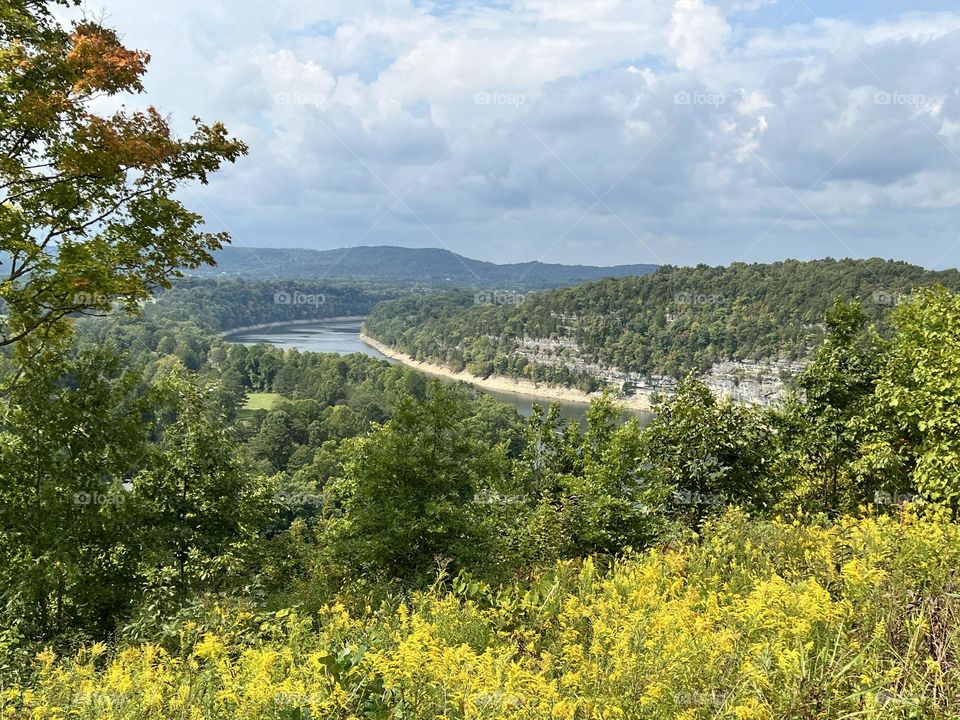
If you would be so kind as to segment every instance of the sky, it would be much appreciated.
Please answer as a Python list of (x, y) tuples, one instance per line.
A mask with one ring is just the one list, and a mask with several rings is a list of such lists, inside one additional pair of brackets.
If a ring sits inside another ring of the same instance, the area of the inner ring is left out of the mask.
[(933, 268), (960, 266), (960, 11), (940, 0), (411, 0), (87, 0), (86, 11), (119, 30), (126, 44), (152, 53), (144, 96), (128, 100), (129, 108), (153, 103), (185, 133), (193, 116), (221, 121), (252, 147), (249, 156), (215, 176), (209, 186), (184, 191), (183, 202), (205, 216), (211, 229), (229, 231), (236, 246), (332, 248), (379, 244), (446, 248), (473, 258), (498, 262), (714, 264), (828, 257), (890, 257)]

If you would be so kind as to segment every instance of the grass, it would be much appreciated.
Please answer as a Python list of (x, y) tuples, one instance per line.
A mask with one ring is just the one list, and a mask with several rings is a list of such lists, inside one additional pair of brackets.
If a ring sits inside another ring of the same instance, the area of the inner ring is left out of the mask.
[(262, 410), (265, 411), (271, 410), (276, 404), (284, 396), (278, 393), (272, 393), (262, 392), (260, 393), (249, 393), (245, 403), (238, 413), (239, 417), (245, 419), (249, 418), (257, 412)]

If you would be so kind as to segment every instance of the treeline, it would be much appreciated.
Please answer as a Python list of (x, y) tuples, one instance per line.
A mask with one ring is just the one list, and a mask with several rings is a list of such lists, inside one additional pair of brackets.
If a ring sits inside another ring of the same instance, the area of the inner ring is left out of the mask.
[(154, 302), (144, 305), (143, 316), (148, 320), (161, 318), (178, 321), (188, 321), (208, 330), (222, 331), (250, 325), (368, 314), (377, 303), (385, 299), (397, 297), (400, 292), (385, 285), (336, 283), (327, 281), (281, 280), (249, 281), (240, 280), (220, 281), (185, 279), (177, 282), (172, 289), (159, 294)]
[[(651, 275), (599, 281), (570, 288), (509, 297), (501, 305), (478, 303), (470, 293), (454, 293), (426, 300), (404, 298), (378, 306), (365, 323), (368, 332), (389, 345), (418, 358), (437, 361), (484, 376), (497, 374), (589, 388), (594, 379), (577, 364), (585, 362), (650, 376), (661, 375), (679, 378), (691, 371), (700, 372), (723, 360), (807, 359), (824, 338), (823, 316), (837, 298), (862, 302), (867, 316), (885, 333), (890, 310), (916, 289), (938, 284), (960, 290), (960, 274), (955, 270), (932, 272), (905, 263), (879, 260), (825, 260), (809, 262), (789, 261), (771, 264), (734, 264), (728, 267), (663, 267)], [(519, 352), (524, 338), (561, 340), (566, 342), (552, 349), (548, 363)]]
[(233, 421), (249, 393), (276, 393), (291, 401), (307, 400), (331, 412), (347, 401), (367, 422), (384, 420), (398, 397), (409, 395), (423, 398), (426, 379), (422, 374), (400, 365), (394, 365), (361, 353), (348, 356), (320, 353), (302, 353), (294, 349), (286, 352), (268, 344), (248, 346), (231, 342), (189, 321), (172, 319), (155, 312), (151, 317), (90, 318), (76, 325), (78, 348), (110, 348), (123, 357), (125, 364), (138, 368), (148, 382), (167, 364), (174, 362), (193, 373), (201, 381), (215, 384), (221, 408), (227, 419)]
[[(103, 317), (79, 317), (75, 329), (82, 341), (101, 345), (112, 344), (126, 353), (129, 359), (153, 367), (160, 356), (176, 356), (187, 369), (194, 371), (209, 369), (208, 356), (214, 346), (224, 344), (217, 340), (215, 333), (253, 325), (364, 315), (383, 299), (396, 297), (398, 291), (384, 286), (355, 286), (289, 281), (216, 281), (187, 279), (177, 281), (170, 290), (159, 290), (153, 302), (144, 303), (136, 317), (113, 312)], [(224, 384), (233, 389), (241, 387), (232, 375), (227, 375)]]

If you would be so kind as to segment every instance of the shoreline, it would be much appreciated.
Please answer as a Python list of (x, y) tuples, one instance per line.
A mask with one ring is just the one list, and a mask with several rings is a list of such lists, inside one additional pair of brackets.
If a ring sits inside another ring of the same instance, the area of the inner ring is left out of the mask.
[(221, 338), (226, 339), (228, 336), (244, 332), (266, 329), (278, 326), (299, 325), (308, 325), (334, 321), (361, 321), (367, 316), (363, 315), (353, 315), (351, 316), (333, 316), (329, 317), (284, 321), (269, 322), (246, 326), (242, 326), (220, 331), (216, 334)]
[[(411, 356), (395, 350), (375, 339), (361, 332), (360, 337), (361, 342), (377, 350), (387, 357), (426, 374), (467, 383), (486, 390), (525, 396), (551, 401), (587, 405), (593, 400), (602, 396), (601, 392), (587, 393), (577, 389), (543, 384), (525, 380), (493, 375), (486, 378), (474, 375), (466, 371), (455, 372), (441, 365), (424, 361), (418, 361)], [(650, 393), (641, 393), (628, 398), (613, 396), (614, 401), (630, 410), (651, 412)]]

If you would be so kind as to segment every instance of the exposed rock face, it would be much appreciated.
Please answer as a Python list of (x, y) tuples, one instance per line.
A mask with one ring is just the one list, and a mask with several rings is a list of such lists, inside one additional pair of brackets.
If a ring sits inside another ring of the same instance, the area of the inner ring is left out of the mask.
[[(775, 405), (783, 400), (790, 379), (805, 368), (806, 363), (777, 359), (760, 361), (726, 361), (716, 364), (699, 378), (719, 397), (728, 397), (739, 402), (763, 405)], [(677, 383), (676, 378), (665, 376), (650, 376), (603, 366), (585, 359), (576, 341), (570, 338), (528, 338), (521, 340), (516, 352), (528, 358), (530, 362), (552, 367), (565, 366), (571, 370), (582, 372), (601, 379), (623, 391), (625, 395), (657, 391), (669, 393), (675, 390)]]
[(704, 383), (718, 396), (726, 396), (738, 401), (763, 405), (774, 405), (782, 401), (790, 379), (804, 369), (807, 363), (792, 361), (776, 360), (758, 362), (740, 361), (727, 361), (715, 364), (703, 378)]

